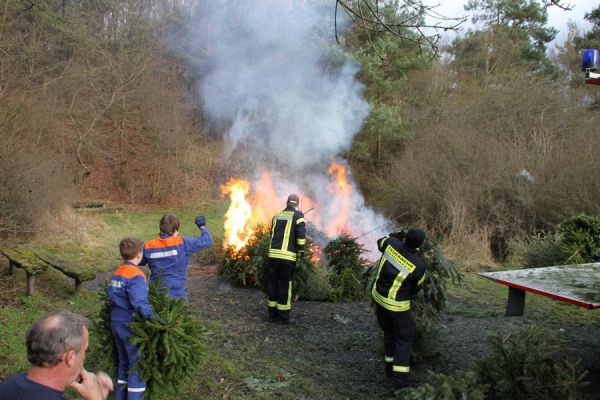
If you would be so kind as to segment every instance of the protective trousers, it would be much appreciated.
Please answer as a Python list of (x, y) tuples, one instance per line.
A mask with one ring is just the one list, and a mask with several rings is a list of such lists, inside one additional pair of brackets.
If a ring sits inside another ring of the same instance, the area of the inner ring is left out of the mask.
[(295, 269), (296, 263), (292, 261), (274, 258), (269, 258), (267, 280), (267, 291), (269, 319), (274, 320), (288, 321), (291, 308), (292, 290), (292, 282)]
[(394, 389), (399, 389), (410, 386), (409, 374), (412, 345), (415, 335), (415, 323), (410, 310), (402, 312), (396, 312), (388, 310), (376, 303), (376, 313), (379, 324), (383, 331), (384, 337), (385, 367), (387, 376), (391, 378)]
[(130, 328), (125, 325), (129, 322), (122, 322), (112, 321), (111, 327), (118, 356), (117, 381), (117, 386), (115, 390), (115, 400), (142, 400), (145, 389), (145, 382), (141, 380), (139, 372), (133, 368), (138, 358), (138, 347), (130, 343), (131, 332)]

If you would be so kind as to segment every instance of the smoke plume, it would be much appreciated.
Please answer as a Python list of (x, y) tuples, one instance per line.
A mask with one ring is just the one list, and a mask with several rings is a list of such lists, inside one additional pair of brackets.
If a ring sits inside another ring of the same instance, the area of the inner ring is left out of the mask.
[[(321, 0), (214, 0), (203, 2), (191, 19), (192, 24), (185, 40), (201, 51), (194, 55), (202, 79), (199, 89), (205, 113), (214, 121), (229, 127), (225, 137), (225, 158), (243, 159), (257, 170), (248, 172), (244, 178), (256, 181), (265, 167), (274, 173), (273, 181), (283, 208), (287, 194), (294, 192), (305, 194), (319, 204), (320, 225), (336, 218), (341, 205), (333, 203), (330, 188), (332, 177), (326, 173), (329, 164), (340, 160), (340, 154), (348, 150), (369, 112), (369, 107), (362, 95), (362, 84), (355, 78), (360, 67), (344, 54), (334, 37), (334, 2)], [(375, 236), (382, 232), (374, 229), (387, 221), (366, 207), (361, 193), (351, 181), (352, 193), (347, 205), (352, 235), (366, 234), (358, 239), (372, 249)], [(344, 27), (338, 15), (338, 31)], [(311, 217), (309, 212), (306, 217), (310, 222)]]

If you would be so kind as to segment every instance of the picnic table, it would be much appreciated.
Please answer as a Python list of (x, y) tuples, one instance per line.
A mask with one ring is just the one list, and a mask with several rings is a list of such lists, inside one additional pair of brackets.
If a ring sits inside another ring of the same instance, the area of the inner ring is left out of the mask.
[(590, 309), (600, 308), (600, 263), (564, 265), (536, 268), (479, 273), (481, 276), (508, 287), (508, 299), (505, 316), (520, 316), (524, 315), (525, 299), (525, 293), (529, 292)]

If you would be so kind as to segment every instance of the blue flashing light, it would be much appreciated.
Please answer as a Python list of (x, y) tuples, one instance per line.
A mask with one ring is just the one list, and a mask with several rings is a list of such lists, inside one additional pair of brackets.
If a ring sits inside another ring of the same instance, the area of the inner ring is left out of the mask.
[(583, 51), (582, 62), (581, 67), (582, 65), (582, 71), (600, 69), (600, 55), (599, 50), (595, 49), (587, 49)]

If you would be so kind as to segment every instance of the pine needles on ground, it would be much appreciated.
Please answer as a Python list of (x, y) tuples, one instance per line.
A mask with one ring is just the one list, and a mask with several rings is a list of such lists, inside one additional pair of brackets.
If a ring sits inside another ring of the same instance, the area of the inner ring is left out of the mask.
[(460, 371), (454, 373), (450, 375), (438, 374), (430, 371), (424, 384), (414, 389), (405, 391), (402, 395), (403, 400), (485, 400), (485, 386), (478, 385), (476, 381), (476, 375), (471, 371), (464, 372)]
[(529, 326), (512, 335), (506, 336), (497, 334), (488, 338), (492, 351), (489, 356), (474, 363), (473, 369), (476, 373), (480, 384), (487, 385), (486, 398), (491, 400), (502, 399), (524, 400), (529, 399), (579, 399), (579, 389), (584, 386), (586, 373), (578, 363), (571, 363), (558, 354), (564, 345), (558, 336), (535, 326)]
[(493, 400), (509, 399), (516, 400), (541, 400), (552, 399), (573, 400), (581, 398), (580, 389), (587, 384), (585, 378), (587, 373), (579, 363), (572, 363), (560, 355), (560, 350), (564, 347), (557, 336), (536, 326), (528, 326), (509, 336), (505, 336), (498, 333), (487, 338), (492, 350), (488, 356), (480, 360), (476, 360), (467, 371), (446, 375), (431, 372), (425, 384), (402, 394), (402, 398), (408, 400), (453, 400), (457, 399), (474, 400), (486, 399)]

